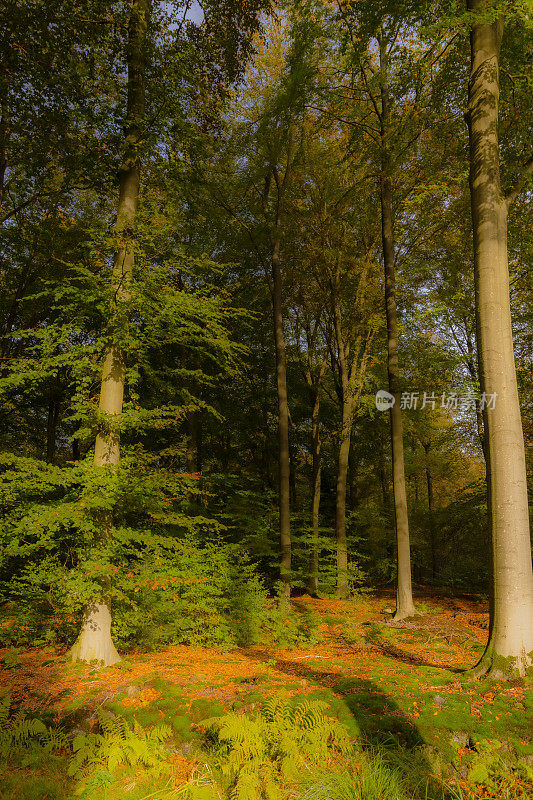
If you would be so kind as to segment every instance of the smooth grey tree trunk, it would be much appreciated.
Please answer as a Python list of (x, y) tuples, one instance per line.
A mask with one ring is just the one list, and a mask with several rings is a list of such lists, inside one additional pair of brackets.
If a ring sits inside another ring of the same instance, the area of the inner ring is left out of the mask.
[(389, 100), (387, 78), (387, 55), (383, 39), (380, 43), (381, 89), (381, 113), (380, 118), (382, 161), (380, 175), (380, 194), (382, 229), (382, 243), (385, 278), (385, 300), (388, 348), (388, 377), (389, 391), (396, 399), (390, 410), (390, 420), (392, 455), (392, 469), (395, 521), (397, 545), (397, 583), (395, 620), (411, 617), (416, 613), (412, 596), (411, 573), (410, 542), (403, 446), (403, 424), (400, 403), (399, 340), (396, 297), (394, 236), (393, 215), (393, 196), (389, 150)]
[[(519, 184), (505, 196), (501, 189), (498, 131), (499, 103), (499, 62), (504, 18), (493, 21), (480, 19), (471, 26), (471, 63), (466, 120), (469, 128), (470, 156), (470, 191), (473, 228), (477, 347), (481, 391), (489, 397), (495, 396), (495, 403), (484, 407), (484, 424), (487, 445), (492, 556), (493, 606), (489, 640), (485, 653), (474, 671), (476, 675), (488, 673), (497, 678), (517, 674), (522, 676), (533, 663), (533, 584), (525, 457), (514, 355), (510, 304), (507, 241), (507, 220), (509, 208), (519, 190)], [(491, 12), (491, 0), (468, 0), (467, 9), (478, 14)], [(531, 159), (525, 168), (531, 171)]]
[[(129, 298), (134, 262), (134, 232), (139, 194), (141, 165), (139, 152), (143, 134), (139, 124), (145, 114), (145, 43), (151, 7), (151, 0), (133, 0), (129, 24), (127, 56), (128, 68), (128, 88), (124, 159), (119, 172), (119, 195), (117, 209), (116, 233), (120, 244), (115, 256), (113, 275), (114, 294), (116, 301), (111, 311), (116, 325), (120, 325), (122, 320), (116, 306)], [(99, 468), (116, 469), (120, 459), (118, 427), (113, 422), (122, 412), (126, 370), (124, 354), (117, 345), (112, 344), (106, 353), (103, 364), (99, 406), (100, 410), (110, 421), (110, 425), (98, 433), (95, 445), (94, 465)], [(120, 658), (112, 640), (110, 604), (106, 594), (111, 579), (107, 575), (102, 582), (102, 596), (86, 606), (79, 637), (71, 650), (72, 661), (95, 661), (105, 666), (118, 662)], [(112, 520), (110, 514), (104, 514), (101, 520), (101, 538), (103, 542), (111, 533)]]

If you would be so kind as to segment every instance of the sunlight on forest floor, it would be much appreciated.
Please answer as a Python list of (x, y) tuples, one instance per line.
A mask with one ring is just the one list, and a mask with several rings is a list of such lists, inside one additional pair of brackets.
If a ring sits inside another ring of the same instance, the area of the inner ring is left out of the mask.
[[(389, 796), (425, 797), (423, 786), (432, 783), (432, 796), (453, 797), (527, 797), (533, 750), (530, 741), (533, 700), (526, 681), (464, 683), (460, 672), (476, 663), (487, 636), (488, 613), (484, 605), (465, 599), (419, 596), (416, 601), (421, 617), (390, 625), (393, 596), (386, 593), (346, 601), (300, 598), (293, 600), (295, 611), (317, 611), (319, 621), (312, 646), (286, 651), (261, 646), (224, 653), (214, 649), (179, 646), (152, 653), (130, 652), (121, 664), (104, 670), (66, 663), (65, 656), (51, 649), (1, 650), (0, 693), (11, 696), (13, 705), (38, 714), (45, 723), (78, 734), (98, 730), (97, 709), (148, 729), (165, 722), (171, 729), (170, 771), (153, 796), (138, 776), (139, 768), (119, 769), (115, 789), (95, 788), (84, 797), (106, 797), (170, 797), (181, 786), (195, 784), (198, 792), (190, 797), (219, 797), (204, 776), (216, 768), (205, 743), (206, 720), (230, 711), (254, 716), (266, 698), (276, 695), (326, 701), (332, 713), (347, 729), (351, 738), (371, 749), (406, 758), (416, 753), (416, 771), (420, 780), (419, 793)], [(27, 756), (5, 768), (0, 783), (3, 798), (64, 798), (67, 745), (60, 741), (54, 756), (40, 764)], [(301, 797), (289, 780), (280, 797)], [(354, 793), (337, 794), (330, 788), (322, 797), (359, 797)]]

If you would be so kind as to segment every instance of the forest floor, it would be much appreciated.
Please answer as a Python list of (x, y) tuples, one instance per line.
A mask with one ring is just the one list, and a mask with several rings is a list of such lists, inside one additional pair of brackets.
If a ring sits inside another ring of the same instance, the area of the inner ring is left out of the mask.
[[(206, 785), (216, 779), (216, 768), (205, 743), (203, 720), (232, 711), (253, 716), (270, 695), (324, 700), (332, 713), (369, 752), (384, 754), (389, 769), (401, 773), (405, 794), (389, 795), (408, 798), (502, 798), (516, 800), (533, 796), (533, 686), (529, 679), (495, 683), (465, 680), (461, 672), (475, 664), (487, 639), (488, 617), (486, 605), (471, 599), (417, 592), (416, 603), (421, 616), (401, 623), (390, 623), (394, 602), (392, 593), (384, 592), (347, 601), (315, 599), (306, 596), (292, 600), (294, 609), (303, 616), (312, 611), (317, 624), (309, 646), (288, 651), (263, 646), (224, 653), (214, 649), (178, 646), (151, 653), (130, 653), (122, 664), (103, 670), (83, 665), (71, 665), (56, 649), (0, 650), (0, 696), (10, 696), (12, 705), (71, 735), (98, 729), (98, 708), (148, 729), (162, 721), (172, 726), (171, 771), (165, 775), (165, 790), (143, 782), (143, 775), (131, 767), (119, 774), (113, 790), (96, 787), (84, 797), (141, 798), (178, 797), (180, 784)], [(74, 796), (75, 781), (67, 776), (69, 744), (58, 738), (40, 759), (35, 756), (15, 759), (0, 770), (0, 797), (11, 800), (60, 800)], [(303, 797), (289, 780), (281, 798)], [(310, 796), (347, 800), (360, 797), (355, 793)]]

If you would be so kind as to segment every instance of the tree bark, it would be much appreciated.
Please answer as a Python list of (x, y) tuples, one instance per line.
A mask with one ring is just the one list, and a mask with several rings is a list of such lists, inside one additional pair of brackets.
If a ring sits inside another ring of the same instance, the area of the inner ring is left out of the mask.
[(425, 466), (427, 493), (428, 509), (429, 534), (430, 540), (431, 562), (431, 571), (432, 581), (434, 584), (437, 578), (438, 568), (436, 538), (436, 534), (434, 520), (434, 503), (433, 480), (429, 458), (429, 452), (431, 448), (430, 443), (423, 443), (423, 447), (425, 454)]
[[(134, 265), (134, 232), (138, 202), (141, 171), (140, 150), (143, 135), (141, 124), (145, 111), (145, 43), (151, 9), (151, 0), (133, 0), (129, 23), (127, 52), (128, 78), (124, 157), (119, 173), (119, 192), (117, 210), (116, 232), (119, 245), (115, 256), (113, 274), (113, 303), (111, 311), (115, 328), (124, 323), (123, 310), (118, 307), (128, 301)], [(122, 412), (126, 370), (124, 353), (114, 342), (106, 351), (102, 371), (99, 408), (107, 423), (98, 433), (95, 444), (94, 465), (99, 468), (117, 469), (120, 459), (118, 427), (115, 422)], [(71, 651), (72, 661), (96, 661), (106, 666), (121, 660), (112, 641), (110, 603), (106, 593), (110, 580), (108, 575), (102, 582), (102, 595), (86, 606), (80, 636)], [(105, 514), (102, 519), (101, 540), (105, 540), (111, 533), (111, 514)]]
[[(341, 408), (341, 424), (339, 434), (338, 468), (337, 475), (335, 524), (337, 551), (337, 596), (341, 599), (347, 599), (349, 595), (348, 564), (348, 547), (346, 529), (346, 504), (347, 484), (352, 428), (355, 412), (362, 388), (370, 346), (374, 333), (370, 321), (365, 335), (357, 337), (357, 342), (347, 342), (343, 333), (341, 309), (337, 293), (339, 277), (339, 265), (337, 263), (335, 277), (332, 283), (332, 308), (333, 328), (336, 345), (336, 356), (332, 356), (332, 360), (337, 366), (336, 389)], [(359, 291), (364, 289), (362, 276)]]
[(353, 450), (351, 446), (349, 454), (349, 488), (350, 508), (352, 512), (358, 507), (359, 503), (358, 491), (357, 476), (355, 457)]
[(340, 599), (347, 599), (349, 595), (348, 568), (348, 552), (346, 528), (346, 505), (347, 477), (349, 461), (349, 455), (351, 440), (351, 432), (355, 408), (355, 404), (350, 396), (342, 400), (342, 422), (340, 436), (336, 493), (336, 511), (335, 522), (337, 545), (337, 594)]
[[(484, 422), (480, 398), (476, 398), (476, 427), (482, 450), (485, 464), (485, 473), (487, 508), (487, 545), (490, 555), (489, 562), (489, 639), (490, 639), (494, 617), (494, 583), (492, 574), (493, 566), (492, 545), (491, 502), (490, 457), (487, 436), (487, 431)], [(465, 320), (465, 330), (467, 342), (467, 351), (466, 366), (475, 385), (479, 383), (478, 365), (476, 365), (476, 361), (473, 342), (469, 330), (467, 322)]]
[(307, 586), (309, 594), (317, 597), (318, 591), (319, 547), (319, 519), (321, 495), (321, 478), (322, 474), (320, 416), (320, 397), (321, 385), (327, 362), (327, 358), (323, 356), (317, 368), (313, 362), (315, 354), (315, 345), (318, 322), (314, 329), (309, 319), (305, 327), (306, 343), (306, 365), (304, 373), (309, 392), (311, 412), (311, 474), (310, 479), (311, 501), (311, 542), (309, 560), (309, 570), (307, 578)]
[[(276, 368), (278, 408), (279, 505), (280, 543), (280, 576), (283, 586), (283, 596), (288, 603), (290, 597), (291, 565), (290, 499), (290, 463), (289, 440), (289, 413), (287, 389), (285, 343), (283, 327), (282, 294), (282, 274), (280, 260), (280, 240), (277, 231), (272, 243), (271, 265), (272, 271), (272, 299)], [(278, 231), (279, 225), (279, 219), (276, 227)]]
[(401, 619), (415, 615), (415, 610), (412, 595), (409, 527), (405, 475), (403, 445), (403, 425), (400, 404), (400, 381), (398, 347), (399, 340), (396, 297), (393, 213), (393, 195), (389, 149), (389, 100), (387, 78), (387, 55), (384, 40), (380, 39), (381, 95), (381, 113), (380, 117), (382, 161), (380, 175), (380, 194), (382, 229), (382, 243), (385, 278), (385, 301), (388, 347), (388, 376), (389, 392), (394, 396), (395, 401), (390, 410), (390, 417), (394, 506), (397, 544), (397, 587), (395, 619)]
[(387, 514), (390, 504), (390, 498), (389, 483), (386, 468), (385, 455), (380, 443), (379, 475), (382, 497), (383, 509)]
[(312, 425), (311, 436), (312, 467), (311, 482), (311, 548), (309, 568), (308, 587), (310, 595), (317, 595), (318, 589), (319, 549), (318, 543), (319, 537), (319, 517), (321, 493), (321, 443), (319, 419), (319, 412), (320, 398), (318, 385), (312, 391), (312, 412), (311, 421)]
[(294, 449), (290, 447), (289, 451), (290, 471), (290, 501), (291, 505), (295, 506), (297, 502), (296, 477), (296, 461)]
[[(4, 197), (5, 185), (5, 176), (8, 164), (7, 151), (9, 136), (8, 81), (6, 77), (2, 76), (0, 80), (0, 211), (2, 210)], [(4, 65), (3, 72), (7, 75)]]
[[(470, 191), (473, 228), (477, 347), (481, 391), (488, 397), (495, 396), (494, 406), (484, 408), (484, 426), (487, 444), (492, 551), (493, 605), (492, 625), (486, 650), (475, 670), (475, 674), (489, 673), (496, 678), (514, 674), (523, 675), (533, 662), (533, 578), (529, 524), (525, 455), (514, 356), (510, 305), (507, 242), (507, 217), (512, 195), (503, 195), (500, 181), (498, 127), (499, 101), (499, 60), (504, 21), (500, 19), (492, 22), (474, 21), (470, 34), (471, 64), (466, 118), (469, 130), (470, 156)], [(489, 0), (467, 0), (468, 9), (476, 13), (490, 12), (492, 4)]]

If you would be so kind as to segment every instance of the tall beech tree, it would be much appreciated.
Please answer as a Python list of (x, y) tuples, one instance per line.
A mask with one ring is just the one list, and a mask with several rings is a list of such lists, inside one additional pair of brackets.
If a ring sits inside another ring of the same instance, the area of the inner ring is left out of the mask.
[[(299, 275), (296, 304), (293, 301), (294, 329), (293, 335), (298, 345), (299, 361), (308, 391), (311, 424), (309, 445), (311, 458), (311, 467), (309, 477), (310, 499), (310, 532), (309, 573), (305, 579), (309, 593), (314, 596), (318, 591), (321, 482), (322, 476), (322, 444), (320, 410), (321, 397), (328, 358), (328, 353), (323, 333), (324, 311), (324, 294), (313, 290), (308, 282)], [(311, 264), (309, 273), (313, 284)]]
[(395, 619), (413, 616), (415, 611), (412, 593), (410, 543), (403, 445), (403, 425), (400, 399), (399, 334), (396, 289), (393, 200), (390, 142), (390, 104), (388, 70), (388, 42), (384, 28), (378, 33), (381, 104), (377, 113), (379, 120), (380, 142), (380, 165), (379, 182), (382, 236), (382, 251), (384, 268), (385, 304), (387, 331), (387, 360), (389, 393), (395, 398), (390, 409), (393, 490), (397, 551), (397, 589)]
[(374, 298), (375, 294), (372, 290), (371, 270), (373, 266), (371, 253), (362, 255), (362, 263), (359, 267), (358, 280), (354, 281), (351, 274), (348, 281), (351, 291), (349, 301), (359, 312), (343, 314), (343, 304), (340, 297), (342, 271), (356, 272), (349, 267), (342, 269), (341, 256), (337, 256), (332, 270), (331, 287), (331, 318), (332, 328), (330, 341), (333, 367), (340, 407), (340, 422), (338, 438), (338, 447), (335, 516), (335, 525), (337, 556), (337, 594), (340, 599), (348, 599), (349, 593), (348, 543), (346, 525), (346, 506), (347, 482), (352, 431), (355, 414), (366, 376), (372, 342), (377, 328), (375, 310), (365, 302)]
[[(313, 87), (315, 53), (309, 27), (296, 16), (282, 16), (269, 24), (270, 48), (258, 42), (258, 60), (248, 75), (238, 101), (244, 124), (234, 126), (233, 131), (238, 150), (231, 155), (234, 160), (233, 170), (239, 181), (232, 186), (231, 178), (213, 191), (217, 201), (244, 232), (256, 259), (260, 262), (270, 292), (273, 327), (277, 406), (278, 476), (278, 503), (280, 546), (279, 573), (282, 586), (282, 598), (287, 602), (291, 591), (291, 455), (289, 445), (290, 416), (287, 383), (287, 369), (285, 313), (287, 300), (284, 286), (287, 271), (295, 266), (288, 263), (284, 253), (284, 243), (288, 233), (292, 204), (291, 196), (296, 175), (301, 167), (305, 122), (305, 103)], [(230, 188), (236, 192), (238, 200), (227, 195)]]
[[(398, 240), (397, 219), (407, 198), (416, 191), (417, 181), (410, 182), (408, 164), (415, 159), (425, 133), (436, 122), (439, 106), (439, 70), (449, 54), (455, 35), (448, 38), (441, 33), (431, 34), (422, 31), (421, 24), (431, 18), (433, 10), (429, 5), (423, 7), (409, 2), (347, 4), (337, 0), (337, 18), (341, 33), (352, 53), (351, 93), (354, 99), (351, 120), (354, 142), (365, 141), (374, 164), (377, 178), (381, 216), (382, 259), (384, 270), (384, 300), (387, 329), (387, 356), (388, 387), (395, 400), (390, 410), (391, 449), (397, 561), (397, 590), (395, 619), (410, 617), (415, 611), (412, 595), (410, 541), (403, 443), (403, 426), (401, 405), (400, 330), (397, 294), (397, 257), (404, 243)], [(366, 110), (361, 114), (361, 97), (365, 100)]]
[[(388, 389), (394, 400), (390, 410), (392, 468), (397, 564), (397, 589), (395, 619), (400, 619), (414, 615), (415, 611), (412, 594), (409, 527), (403, 446), (403, 427), (400, 400), (399, 331), (396, 292), (396, 252), (394, 215), (398, 202), (395, 193), (399, 165), (421, 133), (422, 124), (418, 113), (413, 114), (413, 104), (416, 111), (424, 85), (423, 70), (417, 69), (417, 60), (410, 57), (408, 46), (398, 42), (409, 18), (414, 21), (412, 9), (385, 4), (365, 4), (361, 11), (339, 1), (337, 5), (340, 28), (351, 49), (353, 70), (361, 78), (352, 89), (354, 97), (354, 139), (365, 135), (376, 162), (381, 214), (382, 250), (387, 340)], [(390, 84), (394, 67), (399, 71), (392, 94)], [(366, 99), (367, 112), (360, 114), (361, 96)], [(410, 93), (414, 99), (405, 100)], [(403, 57), (410, 67), (405, 68)], [(395, 108), (394, 120), (391, 112)]]
[[(112, 277), (112, 305), (110, 310), (114, 337), (104, 355), (99, 404), (102, 420), (95, 444), (94, 467), (114, 470), (120, 462), (119, 431), (118, 421), (122, 411), (126, 374), (125, 354), (120, 344), (120, 337), (128, 323), (128, 304), (135, 260), (135, 227), (141, 179), (141, 156), (144, 131), (147, 35), (151, 11), (151, 0), (133, 0), (128, 27), (127, 58), (127, 105), (124, 129), (124, 155), (119, 171), (119, 188), (116, 225), (117, 246)], [(111, 637), (111, 618), (110, 605), (105, 593), (106, 585), (111, 581), (107, 575), (102, 578), (102, 596), (89, 603), (85, 609), (81, 632), (71, 651), (72, 661), (96, 661), (108, 665), (120, 660)], [(112, 517), (108, 511), (101, 514), (101, 536), (103, 543), (111, 535)]]
[(489, 641), (485, 652), (476, 670), (476, 674), (487, 672), (497, 677), (515, 673), (522, 675), (533, 662), (533, 581), (525, 456), (514, 355), (509, 290), (509, 274), (507, 244), (507, 223), (509, 211), (524, 183), (525, 177), (533, 171), (533, 155), (526, 160), (521, 177), (507, 193), (501, 186), (499, 133), (500, 56), (505, 19), (492, 0), (468, 0), (467, 7), (472, 16), (470, 38), (471, 58), (466, 117), (470, 144), (470, 189), (474, 250), (474, 271), (478, 360), (481, 390), (488, 397), (494, 395), (496, 402), (484, 406), (484, 426), (486, 431), (492, 544), (493, 608)]
[[(281, 174), (277, 164), (273, 165), (265, 177), (265, 190), (263, 198), (263, 206), (266, 219), (270, 221), (269, 228), (271, 277), (270, 290), (271, 294), (276, 367), (276, 377), (278, 412), (278, 458), (279, 516), (280, 540), (280, 576), (283, 586), (283, 594), (287, 601), (290, 596), (291, 548), (290, 515), (290, 473), (289, 428), (289, 407), (287, 387), (286, 351), (283, 318), (283, 275), (281, 259), (281, 241), (285, 211), (286, 196), (293, 166), (295, 142), (293, 126), (289, 125), (286, 131), (286, 158)], [(271, 187), (274, 187), (273, 209), (271, 217), (269, 211)]]

